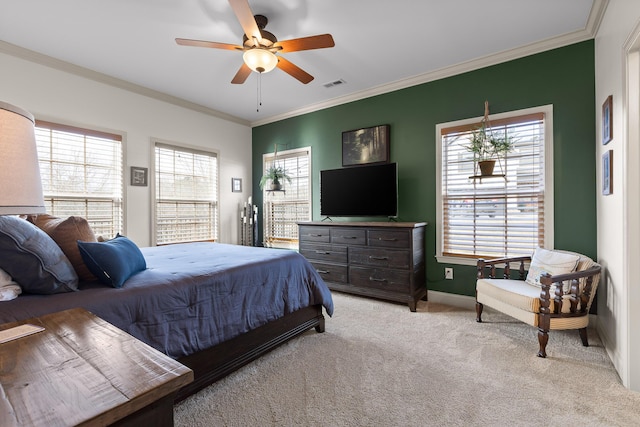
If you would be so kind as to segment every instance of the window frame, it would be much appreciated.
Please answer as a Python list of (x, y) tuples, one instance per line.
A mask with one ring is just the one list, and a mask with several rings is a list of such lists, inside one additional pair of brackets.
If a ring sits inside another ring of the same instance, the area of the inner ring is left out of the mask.
[[(492, 122), (516, 117), (542, 113), (544, 117), (544, 212), (544, 248), (553, 249), (554, 239), (554, 185), (553, 178), (554, 174), (553, 151), (553, 104), (541, 106), (511, 111), (489, 116)], [(436, 143), (436, 258), (439, 263), (476, 266), (478, 259), (470, 257), (444, 255), (444, 236), (443, 223), (444, 219), (443, 208), (443, 162), (442, 133), (443, 129), (480, 123), (484, 117), (480, 116), (472, 118), (437, 124), (435, 129)]]
[[(308, 217), (305, 219), (298, 219), (298, 221), (311, 221), (313, 207), (312, 203), (313, 199), (312, 195), (313, 183), (312, 150), (312, 146), (308, 146), (281, 151), (277, 152), (277, 159), (300, 157), (299, 153), (306, 153), (308, 164), (308, 185), (307, 192), (308, 196), (306, 202), (308, 205)], [(268, 213), (267, 204), (270, 197), (279, 197), (271, 192), (266, 187), (262, 190), (263, 196), (262, 208), (263, 230), (263, 246), (268, 247), (298, 250), (299, 246), (299, 238), (286, 241), (282, 240), (278, 241), (267, 241), (268, 237), (267, 233), (269, 224), (267, 216)], [(265, 153), (262, 157), (262, 168), (263, 174), (266, 172), (269, 162), (272, 162), (276, 157), (275, 153)], [(287, 186), (292, 185), (285, 181), (283, 184), (286, 192)], [(291, 203), (297, 203), (292, 200)]]
[[(35, 119), (35, 128), (46, 129), (49, 132), (59, 132), (81, 136), (86, 140), (88, 138), (93, 138), (109, 140), (119, 143), (119, 158), (117, 162), (120, 169), (116, 174), (118, 181), (116, 183), (119, 196), (113, 197), (102, 196), (88, 197), (92, 193), (87, 193), (83, 196), (70, 195), (66, 196), (58, 196), (59, 200), (71, 200), (90, 202), (111, 200), (113, 204), (119, 211), (119, 218), (113, 218), (113, 226), (112, 235), (103, 236), (101, 232), (101, 227), (93, 222), (93, 217), (86, 212), (78, 212), (73, 214), (86, 219), (99, 236), (109, 239), (113, 238), (118, 233), (127, 234), (126, 221), (126, 196), (124, 176), (125, 174), (125, 163), (126, 141), (125, 134), (109, 130), (100, 130), (82, 125), (72, 125), (52, 120)], [(55, 197), (44, 194), (45, 206), (49, 204), (48, 199), (55, 199)], [(49, 214), (59, 216), (53, 209)], [(48, 160), (39, 159), (40, 163)], [(36, 139), (39, 131), (36, 129)]]
[(176, 142), (164, 140), (156, 138), (152, 138), (151, 143), (151, 155), (152, 159), (149, 179), (151, 195), (151, 242), (152, 246), (175, 244), (183, 242), (163, 243), (158, 244), (157, 234), (158, 230), (157, 223), (157, 178), (158, 166), (156, 160), (156, 147), (162, 146), (191, 153), (200, 153), (212, 156), (216, 158), (215, 183), (214, 187), (215, 191), (215, 220), (213, 224), (216, 236), (212, 239), (206, 241), (219, 241), (220, 225), (220, 156), (218, 151)]

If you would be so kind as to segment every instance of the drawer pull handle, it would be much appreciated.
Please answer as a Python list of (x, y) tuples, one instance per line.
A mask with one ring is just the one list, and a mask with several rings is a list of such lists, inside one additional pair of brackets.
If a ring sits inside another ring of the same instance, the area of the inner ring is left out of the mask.
[(317, 273), (322, 274), (329, 274), (329, 271), (325, 270), (317, 270), (316, 269)]
[(316, 250), (315, 252), (316, 254), (327, 255), (331, 254), (331, 252), (326, 251), (322, 251)]
[(312, 237), (323, 237), (323, 235), (321, 234), (310, 234), (307, 236)]
[(387, 260), (390, 259), (386, 256), (369, 256), (369, 259), (374, 260)]
[(399, 239), (395, 238), (378, 238), (379, 241), (396, 241)]
[(371, 281), (380, 282), (386, 282), (387, 280), (383, 278), (384, 279), (373, 278), (375, 277), (369, 277), (370, 282)]
[(357, 237), (355, 236), (343, 236), (344, 239), (357, 239)]

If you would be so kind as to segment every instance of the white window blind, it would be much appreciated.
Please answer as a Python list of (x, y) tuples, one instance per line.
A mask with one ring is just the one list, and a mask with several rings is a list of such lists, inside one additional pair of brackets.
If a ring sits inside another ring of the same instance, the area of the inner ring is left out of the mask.
[(264, 229), (264, 245), (268, 247), (293, 248), (298, 248), (298, 222), (311, 220), (311, 194), (310, 165), (311, 157), (310, 148), (305, 148), (278, 152), (276, 159), (272, 153), (263, 156), (264, 171), (274, 164), (282, 166), (291, 178), (291, 183), (285, 180), (281, 182), (283, 186), (283, 191), (269, 191), (268, 184), (264, 189), (263, 195)]
[(36, 121), (36, 138), (46, 209), (49, 214), (60, 217), (65, 217), (73, 215), (85, 217), (96, 235), (111, 239), (117, 233), (122, 232), (123, 191), (122, 186), (123, 169), (122, 164), (122, 139), (121, 135), (85, 129), (42, 121)]
[(185, 242), (217, 240), (218, 208), (217, 157), (215, 153), (156, 143), (155, 148), (155, 237), (157, 245)]
[(480, 126), (479, 122), (440, 128), (441, 146), (441, 203), (439, 207), (442, 221), (440, 234), (441, 256), (463, 258), (494, 258), (510, 256), (531, 255), (536, 247), (545, 245), (545, 209), (549, 192), (546, 188), (545, 141), (545, 115), (542, 111), (527, 114), (509, 116), (490, 121), (491, 130), (499, 135), (508, 135), (514, 143), (513, 150), (505, 156), (497, 159), (493, 177), (481, 179), (472, 153), (465, 148), (469, 144), (472, 131)]

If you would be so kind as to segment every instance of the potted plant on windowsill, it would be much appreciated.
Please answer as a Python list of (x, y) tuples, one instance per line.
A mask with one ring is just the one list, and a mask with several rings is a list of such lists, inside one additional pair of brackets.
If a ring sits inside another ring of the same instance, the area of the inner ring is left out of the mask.
[(481, 176), (492, 176), (496, 159), (503, 157), (513, 149), (513, 142), (511, 138), (505, 135), (501, 136), (496, 135), (491, 129), (487, 127), (486, 122), (483, 122), (479, 128), (472, 132), (470, 140), (470, 144), (466, 146), (466, 149), (474, 154), (474, 159), (478, 164)]
[(287, 172), (284, 168), (280, 166), (272, 165), (267, 170), (261, 178), (259, 185), (262, 190), (269, 180), (271, 182), (270, 187), (270, 191), (278, 191), (282, 190), (282, 181), (285, 180), (290, 183), (291, 179)]

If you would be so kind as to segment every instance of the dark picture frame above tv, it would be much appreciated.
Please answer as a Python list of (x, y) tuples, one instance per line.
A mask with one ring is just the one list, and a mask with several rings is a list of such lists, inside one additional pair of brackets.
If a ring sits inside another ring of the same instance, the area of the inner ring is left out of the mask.
[(342, 166), (351, 166), (369, 164), (388, 163), (390, 159), (390, 125), (386, 124), (372, 127), (354, 130), (346, 131), (342, 133)]
[(320, 171), (320, 215), (327, 217), (349, 216), (356, 217), (386, 217), (393, 218), (398, 216), (398, 168), (396, 163), (384, 163), (373, 165), (365, 165)]

